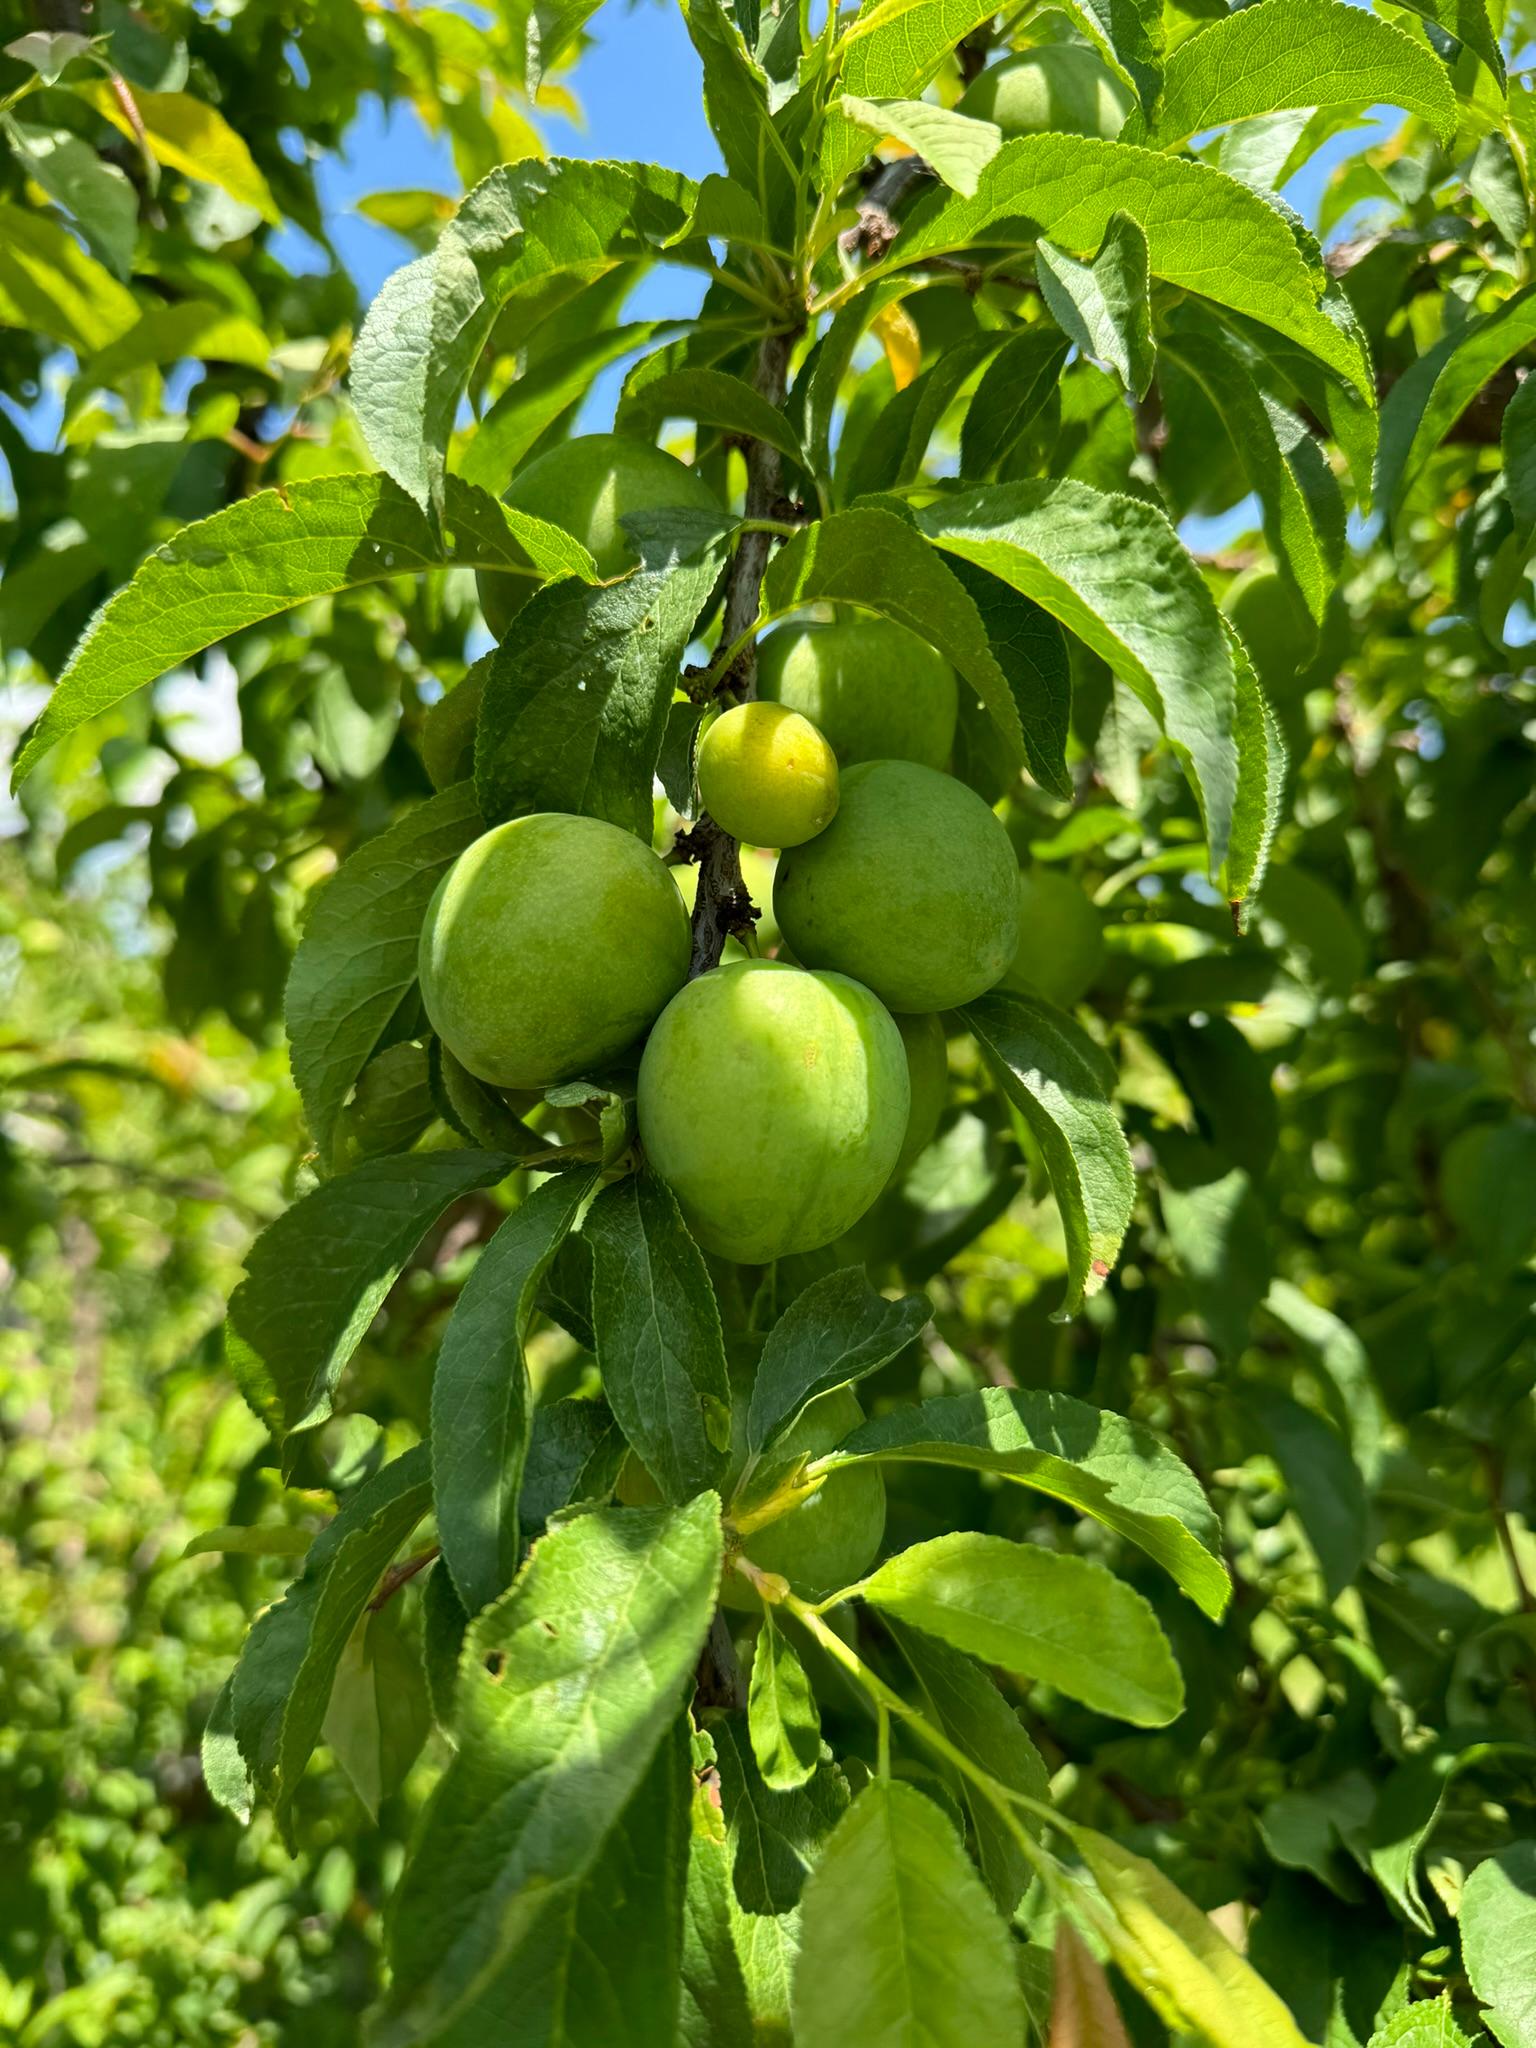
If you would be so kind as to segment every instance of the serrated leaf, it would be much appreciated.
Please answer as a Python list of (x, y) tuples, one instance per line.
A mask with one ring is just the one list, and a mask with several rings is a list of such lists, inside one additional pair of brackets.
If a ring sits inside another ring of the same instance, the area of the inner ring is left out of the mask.
[(718, 575), (724, 518), (672, 510), (629, 522), (643, 565), (617, 583), (592, 587), (570, 583), (540, 591), (518, 614), (512, 632), (490, 656), (476, 738), (475, 779), (482, 810), (493, 821), (526, 810), (569, 811), (597, 817), (636, 833), (649, 845), (653, 823), (651, 791), (683, 653)]
[(282, 220), (279, 209), (245, 142), (216, 109), (184, 92), (149, 92), (137, 86), (130, 88), (139, 121), (131, 120), (111, 80), (95, 79), (76, 87), (78, 94), (131, 142), (138, 143), (141, 134), (156, 162), (201, 183), (214, 185), (274, 227)]
[(955, 1465), (998, 1474), (1064, 1501), (1118, 1532), (1155, 1559), (1194, 1602), (1215, 1620), (1224, 1612), (1231, 1589), (1222, 1557), (1220, 1527), (1197, 1479), (1183, 1462), (1142, 1425), (1066, 1396), (1035, 1390), (988, 1388), (970, 1394), (944, 1397), (894, 1409), (863, 1424), (817, 1464), (826, 1471), (857, 1463), (911, 1460)]
[[(934, 1637), (891, 1620), (887, 1623), (916, 1680), (924, 1713), (956, 1747), (999, 1782), (1042, 1804), (1049, 1804), (1049, 1779), (1042, 1757), (993, 1680), (970, 1658)], [(1033, 1872), (1009, 1827), (968, 1776), (957, 1775), (954, 1783), (965, 1806), (978, 1863), (999, 1910), (1011, 1917)], [(1042, 1826), (1038, 1819), (1019, 1811), (1014, 1818), (1037, 1840)]]
[(904, 519), (882, 509), (853, 509), (807, 527), (784, 546), (770, 562), (762, 583), (766, 613), (777, 618), (822, 600), (855, 604), (896, 620), (943, 653), (980, 698), (1007, 741), (1022, 751), (1024, 740), (1012, 694), (991, 651), (976, 606), (938, 553)]
[(1388, 520), (1425, 461), (1486, 382), (1536, 336), (1536, 287), (1525, 287), (1488, 314), (1451, 329), (1395, 382), (1382, 407), (1374, 486), (1375, 501)]
[(1238, 775), (1233, 668), (1217, 606), (1164, 514), (1140, 500), (1110, 495), (1068, 478), (989, 486), (948, 496), (918, 516), (920, 525), (937, 547), (967, 559), (1038, 603), (1128, 682), (1159, 722), (1187, 775), (1206, 823), (1213, 872), (1225, 856)]
[(246, 1275), (229, 1302), (226, 1342), (232, 1366), (246, 1399), (284, 1447), (295, 1432), (315, 1428), (331, 1414), (333, 1389), (406, 1259), (432, 1223), (453, 1201), (502, 1179), (516, 1163), (505, 1155), (465, 1150), (383, 1158), (322, 1184), (261, 1232), (246, 1258)]
[(1110, 218), (1100, 249), (1090, 261), (1081, 262), (1043, 238), (1037, 245), (1037, 277), (1044, 300), (1057, 325), (1080, 352), (1114, 370), (1127, 391), (1144, 398), (1155, 368), (1156, 352), (1152, 331), (1147, 244), (1139, 225), (1127, 214), (1118, 213)]
[(927, 370), (921, 370), (921, 335), (911, 326), (912, 355), (909, 362), (889, 331), (889, 323), (908, 320), (904, 306), (890, 306), (877, 325), (897, 387), (897, 397), (885, 406), (859, 445), (845, 476), (838, 478), (842, 495), (854, 500), (918, 480), (929, 441), (970, 377), (1006, 343), (1006, 335), (994, 332), (971, 336), (946, 348)]
[(1463, 1959), (1473, 1990), (1486, 2007), (1481, 2020), (1506, 2048), (1532, 2048), (1536, 2041), (1536, 1844), (1528, 1839), (1512, 1843), (1477, 1864), (1463, 1887), (1459, 1920)]
[(441, 876), (484, 827), (470, 786), (462, 783), (424, 802), (357, 850), (313, 899), (288, 978), (285, 1017), (293, 1071), (316, 1146), (328, 1154), (338, 1115), (352, 1087), (388, 1033), (416, 980), (418, 940), (426, 908)]
[(12, 119), (4, 129), (23, 170), (52, 200), (72, 214), (93, 254), (120, 280), (126, 280), (131, 268), (138, 222), (138, 195), (132, 183), (117, 166), (104, 163), (95, 150), (67, 129), (36, 128)]
[(1169, 59), (1150, 141), (1159, 148), (1175, 148), (1192, 136), (1231, 121), (1292, 108), (1397, 106), (1422, 119), (1444, 139), (1456, 128), (1457, 110), (1445, 68), (1428, 47), (1376, 16), (1339, 0), (1261, 0), (1187, 38)]
[[(1368, 2048), (1472, 2048), (1471, 2040), (1455, 2020), (1449, 1991), (1434, 2000), (1416, 2000), (1403, 2007), (1371, 2036)], [(1518, 2035), (1506, 2048), (1520, 2048)]]
[(898, 98), (866, 99), (845, 92), (828, 108), (828, 119), (841, 118), (879, 140), (890, 136), (921, 157), (947, 186), (967, 196), (974, 195), (980, 172), (1002, 145), (1002, 132), (996, 125), (923, 100)]
[(430, 1507), (431, 1492), (427, 1449), (419, 1445), (366, 1480), (315, 1540), (297, 1580), (253, 1623), (232, 1680), (233, 1726), (256, 1788), (274, 1805), (283, 1824), (321, 1731), (335, 1676), (349, 1640), (394, 1555)]
[(1241, 905), (1258, 892), (1263, 881), (1276, 832), (1281, 821), (1288, 757), (1279, 725), (1263, 693), (1246, 650), (1229, 627), (1236, 688), (1239, 773), (1228, 853), (1218, 883), (1229, 904)]
[[(915, 0), (892, 7), (891, 0), (867, 0), (841, 40), (839, 78), (843, 92), (858, 99), (915, 99), (933, 77), (945, 55), (967, 35), (993, 17), (983, 0)], [(835, 102), (829, 107), (823, 132), (818, 175), (823, 191), (833, 192), (870, 151), (867, 131), (842, 117)]]
[(351, 385), (360, 423), (375, 458), (423, 510), (442, 497), (446, 454), (460, 398), (491, 329), (507, 307), (534, 297), (544, 313), (618, 264), (653, 254), (684, 224), (693, 205), (694, 187), (679, 174), (641, 165), (557, 159), (500, 165), (468, 195), (434, 251), (387, 281), (363, 325), (352, 360)]
[(1101, 1287), (1118, 1253), (1135, 1199), (1136, 1184), (1126, 1141), (1107, 1099), (1095, 1051), (1069, 1016), (1029, 996), (992, 994), (960, 1012), (976, 1038), (998, 1085), (1025, 1117), (1045, 1157), (1067, 1244), (1068, 1282), (1064, 1313), (1075, 1313), (1086, 1296)]
[(1065, 760), (1071, 714), (1072, 682), (1070, 654), (1061, 628), (1047, 610), (1006, 581), (957, 556), (952, 569), (980, 613), (991, 651), (1003, 673), (1013, 697), (1023, 735), (1025, 764), (1035, 781), (1052, 794), (1069, 799), (1073, 787)]
[(757, 199), (767, 229), (785, 242), (792, 236), (799, 165), (773, 115), (774, 91), (756, 55), (747, 48), (740, 29), (718, 0), (688, 0), (683, 10), (691, 40), (702, 64), (705, 112), (728, 171), (737, 185)]
[[(719, 1501), (705, 1494), (676, 1510), (601, 1509), (578, 1518), (543, 1537), (513, 1588), (473, 1623), (466, 1641), (457, 1705), (459, 1746), (424, 1817), (397, 1893), (390, 1926), (391, 1992), (376, 2030), (379, 2048), (466, 2047), (485, 2040), (598, 2044), (600, 2014), (615, 2015), (570, 1966), (577, 1949), (597, 1940), (604, 1897), (611, 1913), (627, 1898), (626, 1931), (667, 1876), (656, 1859), (678, 1805), (687, 1828), (686, 1793), (659, 1789), (642, 1826), (626, 1827), (622, 1867), (604, 1876), (605, 1844), (655, 1769), (667, 1774), (666, 1746), (712, 1615), (721, 1562)], [(682, 1841), (663, 1860), (682, 1877)]]
[(681, 1500), (720, 1480), (729, 1444), (730, 1391), (718, 1308), (708, 1270), (664, 1181), (648, 1170), (613, 1184), (594, 1203), (583, 1230), (593, 1254), (593, 1327), (605, 1394), (622, 1431), (666, 1497)]
[(862, 1266), (850, 1266), (823, 1277), (799, 1294), (769, 1332), (755, 1372), (747, 1432), (748, 1450), (758, 1453), (813, 1399), (879, 1369), (913, 1341), (933, 1312), (927, 1296), (915, 1293), (890, 1302), (871, 1287)]
[(1008, 337), (980, 380), (969, 404), (961, 436), (961, 474), (978, 481), (994, 473), (1043, 411), (1058, 388), (1070, 345), (1054, 325), (1044, 323)]
[(860, 1598), (983, 1662), (1050, 1685), (1094, 1710), (1142, 1726), (1162, 1726), (1176, 1718), (1183, 1706), (1183, 1682), (1169, 1645), (1147, 1601), (1097, 1562), (974, 1531), (957, 1531), (908, 1548), (878, 1568), (859, 1588)]
[(1506, 83), (1506, 67), (1496, 32), (1491, 24), (1485, 0), (1400, 0), (1400, 4), (1416, 15), (1441, 29), (1471, 50), (1493, 77), (1502, 94)]
[(248, 1767), (240, 1751), (234, 1727), (233, 1671), (219, 1690), (200, 1739), (200, 1761), (204, 1782), (216, 1803), (235, 1815), (242, 1823), (248, 1822), (252, 1812), (254, 1792)]
[(783, 413), (740, 377), (713, 369), (687, 369), (665, 374), (641, 385), (620, 404), (615, 429), (651, 440), (666, 417), (688, 418), (758, 440), (780, 451), (803, 468), (809, 467), (807, 457)]
[(401, 1635), (393, 1606), (366, 1615), (355, 1627), (338, 1660), (321, 1733), (372, 1819), (377, 1820), (381, 1803), (400, 1787), (426, 1740), (431, 1718), (420, 1655)]
[[(16, 786), (59, 739), (208, 646), (302, 602), (397, 575), (422, 573), (448, 559), (420, 511), (391, 481), (376, 474), (348, 473), (305, 480), (248, 497), (192, 524), (146, 557), (129, 583), (110, 598), (88, 625), (12, 773)], [(454, 482), (447, 503), (456, 561), (526, 574), (531, 560), (537, 574), (596, 576), (589, 554), (561, 529), (500, 506), (486, 494)]]
[(923, 1794), (902, 1783), (877, 1778), (865, 1787), (837, 1829), (806, 1889), (801, 1950), (794, 1981), (794, 2037), (798, 2048), (849, 2048), (849, 2043), (921, 2042), (924, 2048), (975, 2048), (978, 2042), (1014, 2043), (1024, 2039), (1025, 2016), (1007, 1932), (946, 1817)]
[(466, 1612), (475, 1615), (511, 1584), (522, 1548), (519, 1501), (529, 1440), (531, 1396), (523, 1346), (543, 1276), (597, 1183), (596, 1171), (576, 1171), (544, 1181), (494, 1232), (461, 1292), (445, 1330), (432, 1385), (431, 1422), (434, 1494), (442, 1553)]
[(741, 1964), (733, 1941), (730, 1881), (723, 1820), (704, 1785), (695, 1787), (685, 1898), (681, 1968), (682, 1983), (677, 2048), (754, 2048), (753, 2020)]
[(713, 1724), (735, 1899), (744, 1913), (752, 1917), (784, 1915), (798, 1904), (808, 1874), (814, 1867), (832, 1831), (849, 1806), (848, 1786), (839, 1766), (823, 1761), (804, 1784), (788, 1792), (775, 1792), (764, 1784), (739, 1718)]
[(771, 1607), (766, 1608), (754, 1649), (748, 1697), (748, 1725), (753, 1754), (763, 1781), (772, 1792), (791, 1792), (806, 1783), (817, 1769), (821, 1753), (820, 1717), (815, 1697), (794, 1646), (775, 1621)]
[[(571, 1504), (605, 1498), (617, 1481), (627, 1447), (607, 1404), (599, 1399), (572, 1397), (535, 1408), (518, 1512), (527, 1539), (536, 1541), (550, 1517)], [(582, 1244), (582, 1239), (566, 1239), (566, 1248)]]
[(1124, 212), (1137, 222), (1147, 239), (1150, 275), (1245, 314), (1289, 337), (1368, 397), (1374, 388), (1369, 358), (1359, 338), (1341, 329), (1318, 304), (1324, 278), (1313, 274), (1289, 224), (1263, 197), (1211, 167), (1117, 142), (1049, 133), (1009, 141), (982, 172), (974, 198), (938, 194), (919, 202), (885, 262), (859, 275), (855, 288), (931, 256), (958, 253), (975, 245), (1028, 251), (1042, 234), (1069, 251), (1097, 249), (1115, 212)]
[(129, 291), (107, 268), (85, 253), (66, 228), (39, 212), (0, 202), (0, 326), (16, 327), (48, 337), (86, 358), (124, 334), (139, 318), (139, 307)]
[(1307, 2048), (1286, 2005), (1218, 1931), (1213, 1922), (1152, 1864), (1108, 1837), (1079, 1825), (1065, 1829), (1098, 1886), (1099, 1898), (1077, 1887), (1078, 1910), (1103, 1936), (1119, 1969), (1170, 2026), (1194, 2033), (1215, 2048)]

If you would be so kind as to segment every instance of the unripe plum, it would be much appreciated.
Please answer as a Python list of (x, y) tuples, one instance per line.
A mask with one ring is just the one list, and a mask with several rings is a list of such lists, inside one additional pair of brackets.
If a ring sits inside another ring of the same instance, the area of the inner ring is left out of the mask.
[(728, 709), (709, 726), (700, 744), (697, 760), (698, 795), (712, 818), (729, 834), (757, 846), (780, 848), (800, 844), (821, 832), (837, 810), (839, 769), (832, 748), (810, 720), (776, 702), (753, 701)]
[(960, 781), (911, 762), (882, 761), (859, 764), (843, 776), (838, 814), (823, 834), (780, 858), (775, 885), (775, 915), (788, 946), (807, 967), (836, 969), (866, 984), (893, 1012), (934, 1012), (968, 1002), (995, 984), (1009, 966), (1017, 946), (1017, 863), (1006, 830), (977, 794)]
[(812, 973), (779, 961), (749, 960), (722, 966), (693, 980), (668, 1006), (651, 1033), (640, 1065), (637, 1107), (640, 1135), (650, 1162), (670, 1185), (696, 1238), (706, 1249), (733, 1260), (756, 1265), (830, 1243), (863, 1214), (885, 1185), (899, 1153), (909, 1116), (910, 1087), (901, 1037), (890, 1015), (868, 990), (836, 973)]
[(1022, 871), (1019, 878), (1018, 941), (1015, 957), (999, 986), (1011, 992), (1033, 993), (1064, 1008), (1078, 1001), (1097, 978), (1105, 953), (1099, 914), (1082, 889), (1070, 877), (1046, 866)]
[(761, 695), (799, 711), (821, 730), (843, 767), (874, 759), (906, 759), (937, 769), (947, 766), (953, 746), (958, 708), (957, 684), (952, 668), (934, 648), (900, 625), (871, 613), (843, 611), (830, 623), (783, 624), (765, 636), (758, 647), (758, 684)]
[[(633, 566), (636, 558), (620, 523), (623, 516), (650, 510), (678, 507), (717, 512), (720, 505), (706, 484), (683, 463), (650, 443), (612, 434), (582, 436), (555, 445), (520, 470), (504, 494), (507, 505), (562, 527), (589, 548), (602, 578), (614, 578)], [(504, 638), (512, 619), (539, 586), (536, 579), (509, 572), (480, 570), (476, 581), (487, 627), (498, 641)]]
[(948, 1083), (947, 1038), (936, 1014), (903, 1014), (895, 1016), (907, 1057), (911, 1100), (908, 1125), (895, 1170), (899, 1176), (926, 1148), (936, 1132), (946, 1099)]
[(616, 1057), (642, 1035), (685, 980), (692, 950), (688, 916), (671, 874), (652, 851), (629, 833), (596, 818), (539, 812), (487, 831), (466, 850), (440, 882), (427, 912), (419, 947), (419, 976), (426, 1013), (442, 1041), (473, 1074), (503, 1088), (541, 1088), (588, 1073)]
[(1052, 131), (1111, 140), (1118, 136), (1131, 109), (1131, 94), (1093, 49), (1081, 44), (1051, 43), (1027, 49), (979, 72), (958, 104), (958, 112), (995, 123), (1006, 139)]
[[(884, 1533), (886, 1508), (884, 1480), (876, 1466), (836, 1472), (802, 1503), (743, 1539), (742, 1552), (760, 1569), (782, 1575), (798, 1595), (820, 1600), (860, 1579), (875, 1559)], [(851, 1433), (863, 1420), (863, 1412), (851, 1387), (841, 1387), (813, 1401), (771, 1454), (776, 1461), (781, 1454), (821, 1455)], [(737, 1608), (756, 1607), (756, 1598), (740, 1573), (726, 1572), (721, 1595), (726, 1605)]]

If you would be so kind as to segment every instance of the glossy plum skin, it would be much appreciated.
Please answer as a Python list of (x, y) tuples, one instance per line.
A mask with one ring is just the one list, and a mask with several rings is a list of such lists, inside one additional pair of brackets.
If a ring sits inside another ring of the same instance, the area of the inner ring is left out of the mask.
[(839, 792), (838, 765), (832, 748), (810, 720), (778, 703), (754, 700), (728, 709), (707, 728), (697, 753), (697, 778), (701, 804), (724, 830), (751, 845), (780, 848), (801, 844), (823, 830), (836, 812)]

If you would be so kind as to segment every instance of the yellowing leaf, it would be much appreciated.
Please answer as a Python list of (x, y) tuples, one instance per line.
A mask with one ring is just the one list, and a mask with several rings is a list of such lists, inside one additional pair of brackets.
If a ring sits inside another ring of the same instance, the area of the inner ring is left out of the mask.
[(871, 323), (871, 328), (883, 347), (897, 391), (902, 391), (914, 381), (921, 368), (921, 339), (915, 323), (902, 304), (896, 303), (883, 308)]
[[(281, 218), (274, 197), (243, 140), (215, 109), (185, 93), (156, 93), (133, 89), (133, 96), (151, 155), (165, 168), (174, 169), (195, 180), (216, 185), (236, 201), (252, 208), (271, 225)], [(138, 140), (134, 126), (111, 83), (104, 80), (81, 87), (81, 92), (99, 114), (132, 140)]]

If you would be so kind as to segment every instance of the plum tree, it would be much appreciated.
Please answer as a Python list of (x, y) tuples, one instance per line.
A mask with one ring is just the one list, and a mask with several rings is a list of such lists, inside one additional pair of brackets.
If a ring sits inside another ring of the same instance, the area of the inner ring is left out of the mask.
[(1096, 978), (1105, 954), (1099, 915), (1083, 891), (1070, 877), (1048, 867), (1034, 867), (1020, 872), (1017, 951), (1000, 985), (1012, 992), (1032, 992), (1057, 1005), (1070, 1005), (1081, 999)]
[(419, 941), (419, 971), (423, 1002), (433, 1028), (463, 1065), (482, 1079), (504, 1087), (543, 1088), (613, 1060), (643, 1033), (685, 980), (691, 953), (688, 916), (668, 868), (632, 835), (599, 819), (541, 812), (496, 826), (468, 847), (436, 887)]
[(709, 726), (698, 749), (697, 776), (700, 799), (712, 818), (731, 835), (758, 846), (780, 848), (799, 845), (824, 829), (835, 813), (839, 797), (837, 760), (829, 744), (811, 720), (777, 702), (751, 701), (728, 709)]
[(664, 1010), (647, 1042), (640, 1068), (637, 1108), (640, 1136), (651, 1164), (671, 1186), (697, 1240), (718, 1255), (752, 1265), (826, 1245), (851, 1226), (882, 1191), (900, 1151), (909, 1118), (910, 1086), (902, 1039), (891, 1016), (869, 990), (840, 974), (809, 972), (778, 961), (755, 960), (725, 965), (691, 982)]
[[(745, 1556), (762, 1570), (780, 1574), (802, 1598), (822, 1599), (861, 1578), (876, 1557), (883, 1537), (886, 1509), (884, 1478), (876, 1467), (864, 1467), (831, 1474), (812, 1495), (781, 1517), (752, 1532), (741, 1545)], [(774, 1457), (800, 1454), (813, 1458), (832, 1448), (861, 1423), (864, 1413), (851, 1387), (834, 1389), (811, 1403), (774, 1448)], [(721, 1590), (725, 1604), (741, 1609), (756, 1608), (758, 1601), (739, 1574), (726, 1572)]]
[(1017, 865), (1008, 833), (980, 797), (962, 782), (911, 762), (879, 761), (859, 764), (843, 777), (839, 813), (824, 833), (781, 857), (775, 883), (775, 913), (787, 944), (806, 966), (840, 970), (869, 986), (893, 1011), (932, 1012), (969, 1001), (999, 981), (1017, 947)]
[[(565, 528), (588, 548), (602, 577), (618, 576), (636, 559), (620, 522), (626, 515), (675, 507), (718, 512), (718, 502), (706, 484), (682, 462), (648, 442), (614, 434), (594, 434), (559, 443), (521, 469), (503, 495), (507, 505)], [(487, 626), (499, 641), (538, 584), (536, 576), (484, 570), (477, 572), (477, 585)]]
[(941, 770), (949, 762), (956, 730), (958, 695), (954, 670), (935, 649), (895, 621), (843, 607), (831, 622), (786, 623), (767, 634), (758, 647), (758, 679), (760, 694), (801, 712), (823, 732), (843, 767), (874, 759), (903, 759)]
[(1031, 47), (978, 73), (959, 103), (959, 112), (995, 123), (1007, 138), (1056, 131), (1113, 140), (1118, 135), (1132, 107), (1132, 95), (1093, 49), (1081, 44), (1061, 42)]
[(894, 1017), (907, 1055), (911, 1103), (907, 1128), (894, 1171), (899, 1175), (916, 1159), (933, 1138), (943, 1110), (948, 1084), (947, 1038), (939, 1018), (932, 1013), (900, 1014)]

